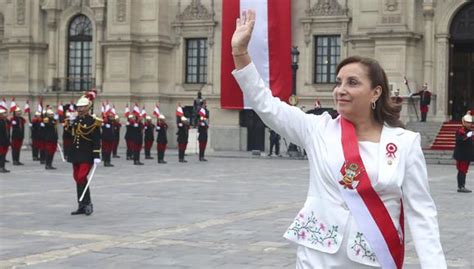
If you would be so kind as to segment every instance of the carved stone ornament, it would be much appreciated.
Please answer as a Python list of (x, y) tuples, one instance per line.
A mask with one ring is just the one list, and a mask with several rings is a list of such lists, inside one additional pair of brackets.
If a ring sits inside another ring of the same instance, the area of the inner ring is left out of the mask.
[(26, 9), (25, 4), (25, 0), (17, 0), (16, 13), (17, 24), (20, 25), (24, 25), (25, 23), (25, 15)]
[(178, 19), (181, 20), (212, 20), (212, 15), (207, 9), (200, 1), (201, 0), (192, 0), (192, 1), (185, 9), (182, 13), (178, 15)]
[(307, 11), (308, 15), (311, 16), (331, 16), (346, 15), (346, 9), (345, 9), (339, 4), (337, 0), (318, 0), (318, 2), (311, 8)]
[(66, 8), (71, 7), (76, 7), (89, 6), (89, 0), (67, 0), (66, 3)]
[(116, 5), (116, 21), (119, 22), (125, 22), (126, 18), (126, 8), (127, 10), (126, 1), (124, 0), (117, 0)]
[(386, 0), (385, 6), (386, 4), (386, 10), (392, 12), (397, 11), (398, 9), (398, 1), (396, 0)]

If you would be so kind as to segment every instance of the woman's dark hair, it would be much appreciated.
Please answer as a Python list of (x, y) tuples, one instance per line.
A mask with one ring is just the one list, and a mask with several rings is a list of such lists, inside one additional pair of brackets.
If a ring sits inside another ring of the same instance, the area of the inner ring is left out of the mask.
[(373, 114), (376, 121), (382, 124), (386, 122), (389, 126), (394, 127), (399, 127), (404, 128), (404, 124), (400, 121), (398, 117), (399, 113), (395, 104), (391, 100), (389, 93), (388, 80), (385, 72), (378, 62), (375, 60), (370, 58), (358, 56), (350, 56), (339, 63), (336, 69), (336, 73), (339, 73), (340, 69), (344, 66), (353, 63), (359, 63), (366, 67), (368, 71), (368, 76), (371, 81), (371, 87), (372, 89), (378, 86), (382, 88), (381, 94), (376, 103), (376, 107)]

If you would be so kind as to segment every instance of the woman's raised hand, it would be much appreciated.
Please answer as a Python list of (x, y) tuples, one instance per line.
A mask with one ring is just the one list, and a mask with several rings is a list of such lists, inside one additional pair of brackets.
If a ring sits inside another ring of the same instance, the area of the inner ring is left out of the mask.
[(241, 17), (236, 19), (236, 28), (232, 37), (231, 43), (232, 47), (232, 54), (235, 56), (245, 54), (247, 53), (248, 44), (249, 44), (255, 22), (256, 14), (254, 10), (249, 9), (243, 11)]

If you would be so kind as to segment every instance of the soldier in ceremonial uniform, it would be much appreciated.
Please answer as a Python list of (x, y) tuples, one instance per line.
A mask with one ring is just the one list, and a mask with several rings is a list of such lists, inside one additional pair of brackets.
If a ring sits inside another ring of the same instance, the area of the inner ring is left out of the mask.
[(133, 154), (131, 138), (131, 125), (133, 121), (134, 123), (134, 116), (135, 115), (131, 114), (127, 116), (126, 130), (125, 134), (126, 148), (126, 160), (133, 160)]
[(154, 140), (154, 134), (155, 126), (152, 122), (152, 118), (150, 116), (146, 116), (146, 121), (144, 127), (144, 143), (145, 155), (145, 159), (154, 159), (151, 155), (151, 150)]
[(199, 161), (207, 161), (204, 156), (205, 155), (205, 151), (208, 139), (208, 130), (209, 126), (208, 121), (205, 114), (201, 110), (199, 113), (200, 119), (198, 123), (198, 128), (199, 136), (198, 134), (199, 148)]
[(46, 145), (45, 138), (45, 127), (44, 118), (46, 118), (46, 110), (43, 110), (41, 113), (40, 123), (40, 127), (38, 131), (39, 135), (38, 142), (39, 140), (39, 150), (40, 160), (40, 164), (45, 164), (46, 162), (46, 152), (45, 145)]
[(157, 145), (158, 159), (158, 163), (162, 163), (164, 164), (168, 162), (164, 161), (164, 157), (167, 145), (167, 132), (168, 126), (165, 120), (166, 119), (164, 115), (160, 114), (156, 128), (157, 132)]
[(90, 194), (90, 185), (87, 189), (82, 201), (79, 200), (86, 187), (88, 181), (87, 177), (93, 165), (101, 162), (100, 158), (101, 138), (100, 129), (102, 122), (101, 120), (90, 115), (89, 112), (96, 95), (95, 91), (89, 91), (78, 100), (77, 104), (77, 117), (74, 115), (71, 116), (67, 130), (73, 135), (73, 145), (70, 152), (68, 160), (73, 164), (73, 176), (76, 183), (76, 187), (78, 202), (78, 209), (70, 213), (73, 215), (84, 214), (89, 215), (93, 213), (93, 207)]
[(66, 130), (68, 125), (68, 121), (70, 120), (71, 112), (67, 111), (65, 115), (66, 116), (64, 120), (63, 127), (63, 132), (62, 136), (63, 144), (63, 149), (64, 157), (67, 161), (69, 155), (72, 144), (72, 140), (73, 138), (71, 134), (71, 133)]
[(473, 132), (472, 128), (473, 124), (473, 118), (469, 110), (462, 119), (462, 127), (456, 131), (456, 142), (453, 157), (456, 161), (456, 165), (458, 172), (457, 176), (458, 188), (458, 192), (464, 193), (468, 193), (473, 192), (469, 189), (465, 188), (466, 175), (471, 161), (474, 161), (474, 149)]
[(40, 160), (39, 156), (40, 148), (40, 128), (41, 128), (40, 124), (42, 123), (41, 112), (37, 111), (34, 116), (30, 123), (31, 127), (32, 150), (32, 155), (33, 161), (38, 161)]
[(18, 106), (13, 114), (13, 115), (10, 122), (12, 130), (11, 135), (11, 141), (12, 155), (13, 165), (22, 165), (24, 164), (20, 162), (20, 153), (24, 138), (24, 134), (25, 124), (26, 120), (21, 116), (21, 110)]
[(115, 115), (113, 113), (107, 112), (103, 123), (102, 124), (102, 158), (104, 162), (104, 167), (111, 167), (115, 166), (111, 164), (111, 155), (114, 145), (115, 141), (113, 124), (114, 118)]
[(184, 159), (186, 147), (187, 147), (189, 134), (189, 123), (187, 118), (183, 116), (182, 116), (179, 123), (177, 124), (178, 126), (177, 138), (179, 154), (179, 162), (187, 163), (185, 162), (188, 162)]
[(57, 122), (54, 117), (54, 111), (49, 108), (46, 112), (46, 116), (43, 120), (44, 128), (44, 137), (43, 135), (44, 140), (45, 162), (45, 170), (52, 170), (56, 169), (52, 164), (57, 147), (58, 139)]
[(129, 126), (130, 144), (132, 155), (134, 161), (134, 165), (142, 165), (145, 163), (140, 162), (140, 153), (143, 143), (143, 124), (141, 121), (139, 116), (135, 115), (134, 116), (129, 122)]
[(121, 156), (117, 155), (117, 151), (120, 140), (120, 134), (121, 124), (119, 119), (120, 119), (118, 115), (116, 115), (114, 116), (114, 120), (112, 123), (114, 137), (113, 154), (112, 158), (121, 158), (119, 157)]
[(411, 96), (420, 96), (420, 106), (421, 118), (421, 122), (426, 122), (427, 116), (428, 110), (429, 112), (429, 107), (431, 100), (431, 93), (428, 89), (428, 84), (426, 83), (424, 83), (422, 90), (417, 93), (412, 94)]
[(6, 173), (11, 172), (5, 168), (5, 165), (6, 155), (8, 151), (8, 148), (10, 144), (10, 124), (8, 119), (7, 118), (7, 111), (5, 107), (1, 106), (0, 107), (0, 173)]

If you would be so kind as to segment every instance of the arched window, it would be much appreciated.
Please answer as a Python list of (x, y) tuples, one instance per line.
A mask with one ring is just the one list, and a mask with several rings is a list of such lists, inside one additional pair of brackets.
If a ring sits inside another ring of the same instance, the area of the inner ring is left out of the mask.
[(77, 91), (88, 90), (94, 86), (94, 80), (92, 76), (92, 24), (89, 18), (81, 14), (73, 18), (69, 26), (68, 35), (68, 63), (67, 90), (72, 91)]

